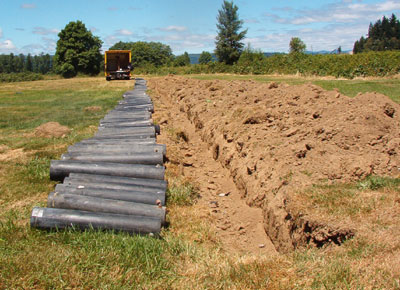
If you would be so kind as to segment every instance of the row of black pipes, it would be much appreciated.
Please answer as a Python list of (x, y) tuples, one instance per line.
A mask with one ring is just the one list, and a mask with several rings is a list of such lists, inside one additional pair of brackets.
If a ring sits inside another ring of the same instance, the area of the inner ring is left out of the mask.
[(159, 126), (153, 124), (151, 114), (154, 110), (151, 99), (146, 93), (146, 82), (142, 79), (136, 79), (134, 90), (126, 92), (122, 101), (101, 120), (98, 132), (92, 138), (79, 142), (68, 148), (68, 153), (62, 155), (60, 160), (51, 160), (50, 171), (50, 179), (64, 182), (57, 184), (54, 191), (49, 194), (47, 208), (41, 207), (33, 208), (31, 216), (31, 227), (43, 229), (63, 229), (69, 227), (80, 229), (92, 228), (97, 229), (106, 229), (144, 234), (159, 234), (162, 226), (165, 222), (166, 211), (165, 207), (167, 183), (164, 179), (165, 169), (163, 165), (166, 151), (166, 146), (162, 144), (156, 144), (156, 136), (159, 132)]

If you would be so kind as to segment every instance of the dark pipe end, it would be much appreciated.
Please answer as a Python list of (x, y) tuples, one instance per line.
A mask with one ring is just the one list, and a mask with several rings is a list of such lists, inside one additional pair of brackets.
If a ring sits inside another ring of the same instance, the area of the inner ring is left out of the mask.
[(160, 132), (160, 125), (156, 124), (155, 126), (154, 124), (156, 134), (158, 134), (159, 136)]

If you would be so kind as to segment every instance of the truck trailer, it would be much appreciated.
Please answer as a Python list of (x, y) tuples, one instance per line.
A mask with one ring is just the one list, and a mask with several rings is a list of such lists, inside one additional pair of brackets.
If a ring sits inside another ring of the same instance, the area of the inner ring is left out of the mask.
[(105, 76), (107, 81), (114, 79), (122, 79), (129, 80), (131, 76), (131, 50), (110, 50), (105, 52), (105, 58), (104, 62), (105, 68)]

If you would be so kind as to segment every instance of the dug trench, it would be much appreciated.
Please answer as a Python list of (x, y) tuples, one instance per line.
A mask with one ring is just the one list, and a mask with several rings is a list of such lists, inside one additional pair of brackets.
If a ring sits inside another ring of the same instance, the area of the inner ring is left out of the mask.
[(296, 197), (300, 191), (315, 184), (329, 184), (356, 181), (371, 175), (399, 177), (400, 159), (400, 106), (385, 96), (375, 93), (358, 94), (354, 99), (343, 95), (336, 90), (328, 91), (311, 84), (292, 86), (274, 83), (265, 84), (252, 81), (205, 81), (175, 76), (149, 79), (148, 86), (157, 110), (153, 117), (161, 125), (163, 133), (158, 140), (169, 147), (167, 166), (198, 185), (200, 198), (192, 210), (201, 211), (213, 222), (216, 232), (226, 250), (236, 252), (268, 253), (285, 252), (308, 245), (321, 247), (332, 244), (338, 245), (357, 234), (355, 230), (344, 221), (332, 219), (322, 219), (311, 211), (303, 213), (300, 201)]

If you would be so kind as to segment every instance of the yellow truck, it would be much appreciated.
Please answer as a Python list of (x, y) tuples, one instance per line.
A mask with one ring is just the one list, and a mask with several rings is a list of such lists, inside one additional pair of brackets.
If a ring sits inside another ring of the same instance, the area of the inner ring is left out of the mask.
[(105, 58), (104, 62), (105, 68), (105, 76), (107, 81), (110, 81), (112, 79), (130, 79), (131, 75), (131, 50), (110, 50), (105, 52)]

